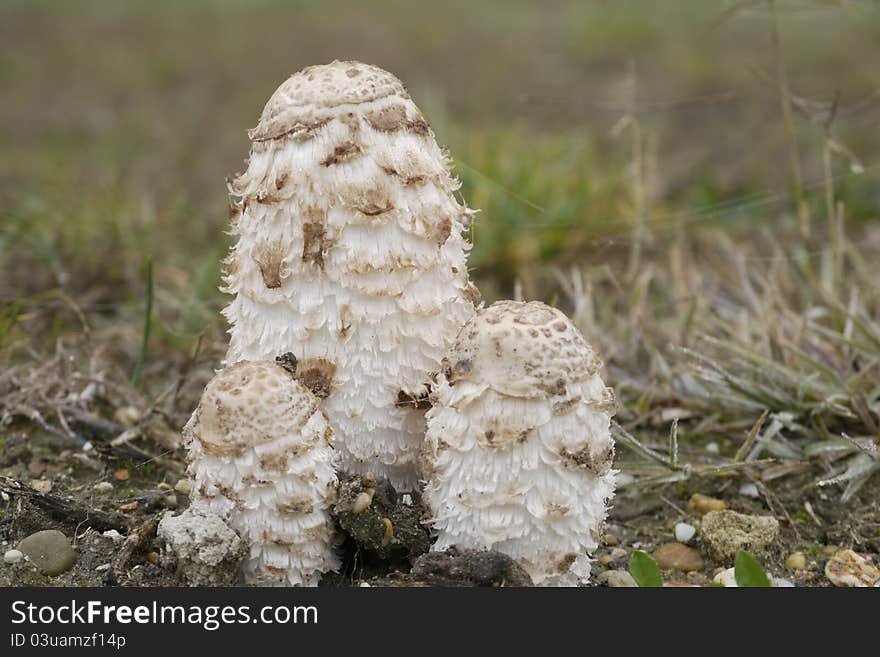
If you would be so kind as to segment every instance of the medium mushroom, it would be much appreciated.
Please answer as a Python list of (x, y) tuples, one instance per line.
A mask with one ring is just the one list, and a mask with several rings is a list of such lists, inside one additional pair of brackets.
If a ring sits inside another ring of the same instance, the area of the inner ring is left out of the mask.
[(564, 314), (539, 302), (500, 301), (478, 312), (462, 329), (443, 363), (432, 394), (433, 407), (427, 412), (427, 433), (421, 456), (427, 481), (425, 495), (438, 537), (433, 549), (439, 552), (453, 546), (466, 549), (493, 549), (513, 556), (539, 585), (569, 586), (587, 582), (590, 571), (589, 552), (595, 548), (614, 488), (613, 453), (610, 420), (615, 408), (614, 394), (600, 379), (601, 360), (572, 323)]
[(339, 566), (334, 551), (334, 528), (329, 510), (335, 499), (336, 483), (332, 431), (316, 397), (279, 364), (263, 361), (241, 361), (217, 373), (207, 386), (196, 409), (183, 431), (188, 445), (188, 471), (193, 480), (192, 507), (219, 515), (250, 544), (250, 555), (244, 566), (245, 582), (254, 585), (317, 585), (322, 573)]
[(413, 489), (417, 482), (418, 450), (425, 430), (424, 405), (429, 380), (461, 326), (471, 317), (480, 296), (467, 277), (466, 254), (470, 246), (463, 234), (473, 213), (454, 196), (460, 184), (451, 176), (448, 158), (435, 142), (432, 130), (398, 79), (386, 71), (359, 62), (339, 62), (306, 68), (286, 80), (268, 101), (257, 127), (249, 132), (252, 144), (247, 170), (229, 184), (236, 201), (232, 211), (232, 231), (238, 238), (226, 262), (224, 290), (236, 296), (224, 312), (231, 323), (231, 339), (226, 361), (269, 360), (290, 351), (297, 360), (297, 377), (324, 399), (323, 407), (333, 427), (342, 470), (386, 476), (399, 490)]

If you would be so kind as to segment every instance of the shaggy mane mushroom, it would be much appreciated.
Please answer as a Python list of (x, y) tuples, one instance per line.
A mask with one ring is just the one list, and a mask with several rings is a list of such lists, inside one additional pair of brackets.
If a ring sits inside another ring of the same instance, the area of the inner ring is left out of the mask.
[(425, 493), (438, 539), (433, 549), (439, 552), (453, 546), (466, 549), (494, 549), (516, 558), (538, 585), (576, 585), (588, 581), (590, 570), (589, 552), (595, 548), (614, 486), (613, 455), (610, 420), (615, 408), (613, 395), (600, 378), (601, 360), (567, 317), (542, 303), (502, 301), (482, 310), (464, 326), (444, 362), (432, 395), (433, 407), (427, 414), (428, 428), (422, 456), (427, 483)]
[(250, 544), (250, 556), (244, 567), (245, 582), (254, 585), (317, 585), (322, 574), (339, 566), (334, 550), (334, 527), (328, 510), (335, 500), (337, 478), (335, 472), (331, 430), (315, 396), (280, 365), (269, 362), (241, 361), (219, 372), (208, 384), (196, 409), (183, 431), (188, 444), (189, 473), (193, 479), (192, 506), (220, 516)]
[(472, 316), (479, 295), (468, 280), (466, 255), (469, 245), (464, 236), (472, 213), (454, 197), (458, 184), (425, 119), (396, 76), (360, 62), (338, 62), (305, 68), (285, 81), (267, 102), (257, 127), (249, 132), (252, 144), (247, 170), (229, 185), (234, 198), (233, 231), (238, 239), (227, 260), (224, 290), (236, 296), (224, 312), (231, 324), (227, 361), (270, 360), (289, 351), (297, 359), (296, 376), (324, 398), (323, 407), (333, 427), (342, 470), (387, 476), (397, 488), (412, 490), (417, 484), (417, 453), (425, 431), (424, 406), (429, 380), (461, 326)]

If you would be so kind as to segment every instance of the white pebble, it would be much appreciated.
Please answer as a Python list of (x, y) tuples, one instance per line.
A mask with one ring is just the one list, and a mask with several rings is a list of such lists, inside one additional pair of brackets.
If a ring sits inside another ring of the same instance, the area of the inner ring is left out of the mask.
[(51, 480), (42, 479), (38, 480), (30, 481), (30, 486), (34, 489), (38, 491), (43, 493), (47, 493), (51, 492), (53, 486), (53, 482)]
[(715, 442), (710, 442), (705, 447), (706, 451), (712, 454), (716, 454), (720, 453), (719, 445)]
[(412, 506), (412, 496), (409, 494), (404, 494), (402, 497), (403, 504), (406, 506)]
[(626, 549), (620, 547), (616, 547), (610, 552), (610, 556), (613, 561), (622, 561), (629, 555)]
[(696, 528), (688, 523), (680, 522), (675, 525), (674, 532), (676, 540), (681, 543), (688, 543), (694, 536), (696, 532)]
[(93, 491), (97, 494), (101, 495), (106, 494), (112, 491), (114, 487), (112, 483), (108, 482), (100, 482), (93, 487)]
[(97, 566), (93, 569), (97, 572), (101, 572), (109, 570), (111, 564), (108, 563)]
[(795, 587), (795, 584), (789, 580), (784, 578), (780, 578), (771, 576), (769, 579), (772, 587), (777, 588), (791, 588)]
[(739, 489), (739, 494), (747, 497), (754, 498), (759, 498), (759, 491), (755, 483), (744, 483)]
[(117, 530), (113, 529), (103, 532), (102, 535), (103, 537), (111, 539), (115, 543), (122, 541), (124, 538)]
[[(735, 568), (729, 568), (716, 575), (713, 581), (724, 585), (724, 587), (738, 587), (735, 576)], [(796, 586), (791, 581), (783, 578), (768, 576), (772, 588), (788, 588)]]
[(24, 556), (22, 552), (16, 549), (11, 549), (4, 553), (3, 561), (8, 564), (13, 564), (17, 563), (22, 560)]
[(735, 569), (731, 567), (717, 574), (713, 580), (716, 584), (721, 584), (725, 587), (738, 587), (735, 576)]

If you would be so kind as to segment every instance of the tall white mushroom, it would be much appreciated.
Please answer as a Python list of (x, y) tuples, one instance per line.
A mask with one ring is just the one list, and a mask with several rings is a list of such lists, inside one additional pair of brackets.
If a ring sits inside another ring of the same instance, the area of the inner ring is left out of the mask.
[(594, 550), (614, 488), (613, 447), (609, 423), (615, 407), (613, 394), (600, 377), (601, 360), (572, 323), (560, 312), (541, 303), (502, 301), (480, 311), (464, 326), (445, 360), (432, 395), (433, 406), (427, 415), (428, 427), (422, 457), (427, 484), (425, 494), (438, 536), (435, 551), (455, 545), (463, 548), (500, 550), (518, 560), (538, 585), (576, 585), (588, 580), (590, 569), (589, 551)]
[(322, 573), (339, 566), (334, 550), (334, 528), (329, 509), (335, 499), (337, 478), (335, 474), (331, 427), (319, 407), (319, 400), (284, 368), (270, 361), (241, 361), (221, 371), (208, 383), (198, 406), (183, 431), (188, 445), (189, 473), (193, 479), (192, 506), (222, 516), (250, 545), (250, 556), (244, 567), (245, 582), (256, 585), (317, 585)]
[(423, 404), (428, 382), (459, 329), (472, 315), (479, 295), (467, 278), (465, 232), (472, 214), (453, 194), (459, 186), (425, 119), (396, 76), (360, 62), (337, 62), (303, 69), (284, 82), (268, 101), (257, 127), (249, 132), (252, 145), (247, 171), (232, 182), (229, 189), (238, 200), (233, 209), (233, 231), (238, 239), (227, 260), (224, 289), (236, 297), (224, 311), (231, 324), (227, 363), (248, 359), (270, 359), (290, 351), (298, 358), (298, 377), (325, 398), (323, 407), (333, 426), (342, 470), (386, 476), (399, 488), (410, 489), (417, 484), (417, 454), (425, 429)]

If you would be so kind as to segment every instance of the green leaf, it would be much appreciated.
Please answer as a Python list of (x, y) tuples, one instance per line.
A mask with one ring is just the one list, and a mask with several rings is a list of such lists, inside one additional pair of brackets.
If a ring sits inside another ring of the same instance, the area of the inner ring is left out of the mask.
[(735, 560), (735, 578), (738, 587), (771, 587), (769, 579), (761, 565), (752, 555), (745, 551), (741, 550), (737, 553)]
[(635, 550), (633, 553), (629, 563), (629, 571), (639, 587), (662, 587), (662, 577), (659, 569), (655, 561), (647, 554), (640, 550)]

